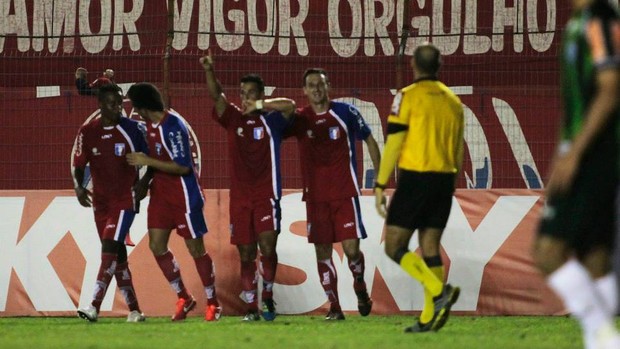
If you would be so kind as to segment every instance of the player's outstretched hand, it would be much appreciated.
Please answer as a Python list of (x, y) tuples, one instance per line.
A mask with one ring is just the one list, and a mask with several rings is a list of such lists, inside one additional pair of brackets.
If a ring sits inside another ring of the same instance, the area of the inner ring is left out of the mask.
[(199, 61), (205, 71), (211, 71), (213, 68), (214, 61), (211, 53), (211, 50), (208, 50), (206, 55), (200, 58)]

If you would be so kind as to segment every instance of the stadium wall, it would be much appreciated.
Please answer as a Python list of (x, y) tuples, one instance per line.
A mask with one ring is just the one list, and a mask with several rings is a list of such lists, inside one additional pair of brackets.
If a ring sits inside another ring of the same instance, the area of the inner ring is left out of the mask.
[[(0, 191), (0, 230), (3, 236), (0, 246), (0, 316), (73, 316), (78, 306), (90, 303), (100, 258), (100, 247), (91, 211), (80, 206), (71, 191)], [(492, 315), (551, 315), (564, 313), (561, 304), (546, 286), (533, 267), (529, 252), (542, 200), (540, 191), (515, 190), (458, 190), (443, 241), (442, 255), (446, 264), (448, 281), (462, 288), (461, 297), (453, 309), (463, 314)], [(317, 272), (313, 248), (305, 238), (305, 206), (298, 191), (287, 191), (282, 200), (283, 213), (282, 228), (277, 249), (279, 260), (274, 296), (281, 314), (324, 313), (328, 306)], [(366, 257), (366, 281), (374, 301), (373, 314), (393, 314), (421, 311), (423, 299), (421, 286), (384, 255), (382, 237), (383, 221), (374, 211), (374, 198), (368, 190), (360, 199), (369, 236), (361, 245)], [(229, 243), (228, 222), (228, 190), (206, 190), (207, 205), (204, 209), (210, 231), (205, 238), (207, 249), (214, 260), (218, 295), (227, 315), (241, 315), (245, 309), (239, 296), (241, 289), (237, 250)], [(137, 294), (143, 310), (148, 316), (168, 316), (172, 312), (176, 296), (158, 269), (149, 249), (146, 234), (146, 213), (137, 216), (130, 235), (136, 246), (128, 249)], [(203, 289), (182, 239), (176, 236), (171, 239), (171, 247), (180, 263), (185, 284), (199, 301), (199, 309), (204, 308)], [(341, 249), (337, 246), (333, 256), (339, 277), (339, 291), (344, 311), (357, 311), (357, 301), (351, 285), (353, 281)], [(102, 306), (104, 316), (123, 316), (127, 310), (113, 280)], [(418, 247), (413, 238), (411, 248)]]

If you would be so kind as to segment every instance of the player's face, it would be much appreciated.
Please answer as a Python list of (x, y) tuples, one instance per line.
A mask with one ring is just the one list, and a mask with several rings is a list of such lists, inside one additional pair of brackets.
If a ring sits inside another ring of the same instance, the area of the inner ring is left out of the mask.
[(118, 120), (121, 114), (122, 110), (122, 98), (118, 94), (114, 93), (106, 93), (102, 98), (102, 99), (99, 103), (100, 108), (102, 117), (112, 121)]
[(242, 104), (247, 101), (249, 100), (254, 101), (261, 99), (262, 99), (262, 93), (260, 92), (257, 84), (253, 82), (246, 82), (240, 84), (240, 95), (242, 103)]
[(308, 99), (311, 104), (325, 104), (328, 100), (329, 84), (325, 75), (321, 74), (311, 74), (306, 77), (304, 86), (303, 90)]

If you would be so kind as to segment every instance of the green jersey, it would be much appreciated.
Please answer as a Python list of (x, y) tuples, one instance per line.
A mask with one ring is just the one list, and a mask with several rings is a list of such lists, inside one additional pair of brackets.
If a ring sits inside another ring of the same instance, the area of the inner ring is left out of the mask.
[[(586, 117), (586, 113), (597, 91), (597, 72), (604, 69), (618, 69), (620, 65), (620, 21), (616, 10), (609, 5), (607, 1), (599, 0), (580, 11), (573, 14), (565, 29), (561, 51), (561, 75), (564, 115), (561, 133), (562, 142), (570, 142), (581, 129)], [(618, 118), (618, 110), (616, 110), (612, 123), (600, 136), (597, 143), (603, 142), (607, 144), (611, 141), (615, 142), (615, 131)], [(594, 144), (592, 148), (599, 148)]]

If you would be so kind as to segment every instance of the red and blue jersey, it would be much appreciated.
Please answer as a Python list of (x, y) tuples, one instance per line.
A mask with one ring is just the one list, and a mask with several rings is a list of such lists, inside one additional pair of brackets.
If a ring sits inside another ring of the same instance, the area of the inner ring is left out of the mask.
[(132, 188), (138, 178), (138, 171), (136, 167), (128, 164), (125, 155), (130, 152), (147, 152), (147, 146), (144, 133), (144, 126), (137, 121), (122, 117), (116, 126), (103, 127), (101, 118), (95, 119), (81, 127), (76, 138), (73, 160), (73, 166), (77, 168), (85, 168), (89, 164), (93, 187), (93, 205), (95, 209), (106, 209), (129, 210), (137, 211), (137, 203), (134, 197)]
[(316, 202), (331, 201), (360, 195), (357, 174), (356, 151), (355, 145), (357, 140), (363, 140), (371, 135), (371, 131), (357, 108), (347, 103), (332, 101), (328, 111), (317, 115), (310, 106), (299, 109), (291, 132), (298, 138), (302, 169), (304, 188), (304, 197), (306, 201)]
[(149, 204), (161, 207), (167, 207), (189, 213), (202, 210), (204, 203), (204, 197), (198, 179), (191, 152), (188, 129), (182, 119), (177, 115), (168, 111), (162, 120), (156, 124), (147, 121), (147, 137), (150, 156), (161, 161), (169, 162), (174, 160), (177, 164), (193, 169), (188, 174), (181, 176), (155, 170), (150, 188), (151, 199)]
[(243, 115), (240, 109), (233, 104), (229, 104), (221, 116), (214, 111), (211, 117), (227, 130), (229, 152), (231, 159), (231, 198), (242, 198), (252, 201), (272, 198), (279, 199), (281, 195), (280, 148), (284, 132), (290, 123), (279, 111), (273, 111), (266, 113), (252, 113), (248, 115)]

